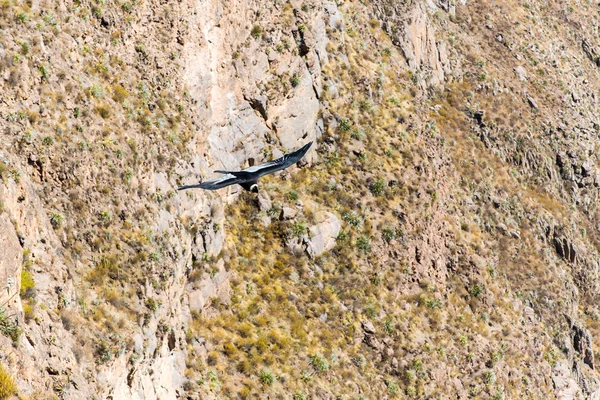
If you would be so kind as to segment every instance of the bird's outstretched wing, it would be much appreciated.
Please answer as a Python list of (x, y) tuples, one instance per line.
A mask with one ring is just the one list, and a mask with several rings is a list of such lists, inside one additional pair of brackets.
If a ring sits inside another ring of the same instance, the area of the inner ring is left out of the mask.
[(265, 175), (287, 168), (296, 163), (307, 153), (313, 142), (311, 141), (299, 149), (280, 158), (264, 163), (247, 168), (241, 171), (240, 177), (243, 177), (247, 174), (251, 174), (254, 179), (257, 179)]
[(243, 180), (231, 174), (227, 174), (227, 175), (215, 180), (204, 182), (198, 184), (190, 185), (186, 185), (178, 188), (178, 190), (183, 190), (193, 188), (200, 188), (210, 190), (214, 190), (218, 189), (235, 184), (242, 183)]

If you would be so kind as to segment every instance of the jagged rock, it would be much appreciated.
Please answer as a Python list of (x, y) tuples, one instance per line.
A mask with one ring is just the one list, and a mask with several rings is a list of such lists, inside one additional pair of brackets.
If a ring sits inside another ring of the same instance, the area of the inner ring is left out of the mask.
[(341, 229), (341, 222), (334, 214), (330, 213), (325, 214), (326, 219), (322, 222), (309, 228), (310, 238), (306, 243), (306, 249), (309, 256), (313, 258), (318, 256), (329, 250), (333, 249), (336, 243), (336, 239)]
[(258, 201), (259, 207), (261, 211), (268, 211), (272, 209), (272, 202), (270, 196), (269, 196), (267, 191), (261, 190), (260, 189), (257, 198), (258, 196)]
[(505, 235), (508, 234), (508, 229), (506, 225), (502, 223), (498, 223), (496, 227), (499, 232)]
[(582, 47), (584, 52), (592, 62), (593, 62), (598, 66), (600, 67), (600, 60), (599, 53), (596, 48), (589, 43), (586, 39), (582, 39)]
[(375, 328), (372, 322), (371, 322), (367, 320), (363, 320), (361, 323), (361, 326), (364, 332), (368, 334), (375, 334)]
[(230, 287), (229, 283), (230, 277), (230, 273), (224, 269), (224, 259), (219, 259), (216, 267), (218, 272), (212, 278), (208, 277), (199, 282), (195, 283), (193, 287), (194, 289), (189, 291), (188, 295), (190, 311), (202, 311), (206, 306), (210, 305), (210, 300), (214, 298), (219, 298), (222, 302), (227, 303), (229, 302), (230, 292)]
[(527, 75), (526, 71), (523, 67), (519, 65), (520, 66), (515, 67), (514, 70), (517, 76), (520, 81), (526, 81), (527, 79)]
[(528, 96), (527, 99), (528, 104), (533, 108), (535, 109), (539, 109), (539, 108), (536, 101), (531, 97)]
[(410, 69), (414, 71), (424, 70), (428, 72), (419, 83), (422, 87), (443, 84), (445, 76), (451, 72), (444, 42), (436, 40), (436, 29), (429, 19), (429, 14), (426, 4), (418, 2), (412, 2), (408, 4), (401, 2), (384, 2), (374, 5), (378, 16), (385, 21), (383, 28), (391, 37), (395, 45), (399, 46)]
[(564, 237), (554, 236), (553, 242), (556, 250), (559, 255), (568, 261), (573, 262), (576, 260), (577, 254), (577, 249), (575, 245)]
[(23, 257), (23, 251), (16, 232), (12, 223), (9, 217), (6, 213), (0, 213), (0, 306), (11, 311), (21, 311), (20, 308), (19, 294), (21, 282), (21, 269)]
[(282, 220), (290, 220), (294, 218), (297, 214), (298, 213), (295, 209), (288, 207), (283, 207), (280, 214), (279, 219)]
[(591, 335), (588, 330), (576, 323), (574, 323), (571, 329), (572, 333), (573, 348), (579, 353), (583, 360), (590, 368), (594, 369), (594, 357), (592, 345), (593, 341)]

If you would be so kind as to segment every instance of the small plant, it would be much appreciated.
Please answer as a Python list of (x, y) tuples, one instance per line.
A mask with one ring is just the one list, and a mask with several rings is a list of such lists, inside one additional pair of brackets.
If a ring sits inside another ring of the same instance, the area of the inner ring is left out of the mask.
[(13, 379), (11, 375), (6, 370), (2, 364), (0, 364), (0, 399), (4, 399), (17, 393), (17, 389)]
[(50, 146), (52, 145), (54, 141), (52, 137), (51, 136), (47, 136), (43, 138), (42, 143), (42, 144), (46, 146)]
[(486, 371), (484, 374), (484, 382), (489, 385), (494, 383), (496, 380), (496, 376), (494, 372), (492, 371)]
[(293, 395), (293, 400), (305, 400), (306, 398), (306, 394), (303, 392), (299, 390)]
[(470, 286), (469, 290), (469, 294), (474, 297), (478, 299), (481, 297), (485, 290), (485, 288), (482, 284), (478, 283), (474, 283)]
[(382, 238), (387, 244), (396, 238), (396, 230), (391, 228), (387, 228), (387, 227), (382, 229)]
[(341, 244), (345, 243), (347, 242), (349, 238), (349, 233), (344, 230), (340, 230), (336, 239), (337, 242)]
[(296, 201), (299, 199), (299, 195), (296, 191), (292, 190), (288, 192), (287, 195), (288, 200), (292, 201)]
[(38, 67), (38, 71), (40, 72), (42, 80), (47, 80), (49, 75), (49, 71), (48, 67), (44, 64)]
[(300, 83), (301, 80), (300, 77), (296, 76), (293, 76), (290, 80), (292, 87), (297, 87)]
[(18, 14), (17, 14), (16, 18), (18, 23), (24, 24), (28, 21), (29, 17), (26, 13), (22, 12)]
[(100, 220), (104, 222), (105, 222), (109, 221), (111, 217), (111, 213), (109, 211), (105, 210), (100, 213)]
[(35, 283), (30, 273), (27, 269), (23, 268), (21, 273), (21, 277), (20, 298), (32, 298), (34, 294), (35, 287)]
[(391, 334), (394, 330), (393, 324), (391, 318), (388, 317), (384, 322), (384, 330), (387, 332), (385, 333)]
[(291, 229), (294, 236), (299, 237), (303, 235), (306, 231), (307, 229), (306, 224), (298, 222), (295, 222), (292, 227)]
[(21, 331), (16, 322), (10, 319), (3, 308), (0, 308), (0, 333), (10, 338), (15, 346), (16, 344), (17, 346), (19, 337), (20, 337)]
[(267, 370), (263, 370), (260, 375), (259, 378), (260, 382), (265, 386), (272, 386), (274, 381), (274, 379), (273, 374), (269, 371)]
[(21, 178), (21, 172), (15, 169), (11, 169), (9, 172), (10, 176), (17, 184), (19, 183)]
[(390, 395), (395, 395), (399, 393), (399, 388), (398, 384), (389, 379), (388, 378), (385, 382), (386, 386), (387, 386), (388, 392)]
[(363, 220), (360, 216), (356, 211), (353, 211), (343, 214), (342, 218), (346, 223), (355, 228), (359, 228), (363, 224)]
[(50, 217), (50, 222), (52, 226), (54, 229), (58, 229), (62, 224), (63, 220), (63, 216), (59, 213), (52, 213)]
[(319, 373), (325, 372), (329, 370), (329, 364), (327, 360), (323, 356), (319, 354), (315, 354), (315, 355), (310, 356), (310, 364), (318, 374)]
[(341, 132), (349, 132), (351, 128), (351, 123), (349, 119), (347, 118), (342, 118), (339, 123), (338, 128)]
[(251, 36), (256, 39), (262, 38), (263, 32), (262, 28), (258, 25), (254, 25), (251, 30)]
[(378, 179), (369, 185), (369, 189), (373, 195), (378, 196), (384, 193), (385, 184), (382, 179)]
[(89, 93), (95, 98), (99, 98), (97, 99), (103, 98), (104, 94), (104, 90), (102, 86), (98, 85), (94, 85), (89, 88)]
[(364, 253), (370, 253), (371, 251), (371, 241), (367, 236), (363, 235), (362, 235), (357, 239), (356, 244), (358, 250)]
[(156, 300), (154, 298), (150, 297), (151, 298), (146, 299), (145, 304), (146, 307), (152, 311), (155, 312), (158, 310), (158, 304)]

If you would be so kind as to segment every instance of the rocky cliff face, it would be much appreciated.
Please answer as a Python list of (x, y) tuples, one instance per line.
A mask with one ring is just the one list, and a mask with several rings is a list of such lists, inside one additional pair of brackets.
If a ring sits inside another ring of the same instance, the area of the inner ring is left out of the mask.
[[(10, 396), (10, 379), (23, 397), (141, 399), (166, 398), (438, 398), (599, 398), (600, 380), (595, 369), (600, 335), (597, 206), (599, 180), (596, 154), (599, 77), (597, 40), (598, 12), (592, 3), (491, 1), (249, 2), (179, 1), (7, 1), (0, 2), (0, 256), (0, 394)], [(213, 170), (243, 168), (278, 156), (312, 139), (316, 143), (300, 165), (262, 180), (259, 198), (232, 187), (217, 192), (175, 191), (178, 185), (213, 178)]]

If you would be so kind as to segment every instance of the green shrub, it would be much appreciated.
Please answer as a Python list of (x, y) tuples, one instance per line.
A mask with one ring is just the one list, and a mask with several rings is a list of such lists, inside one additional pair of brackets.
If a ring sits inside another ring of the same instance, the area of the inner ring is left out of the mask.
[(12, 339), (14, 345), (16, 345), (20, 336), (21, 332), (20, 328), (17, 325), (15, 321), (10, 319), (3, 308), (0, 308), (0, 333)]
[(262, 28), (258, 25), (254, 25), (251, 30), (251, 36), (255, 38), (256, 39), (260, 39), (258, 38), (262, 37), (263, 32)]
[(298, 222), (295, 222), (292, 227), (292, 234), (297, 237), (299, 237), (303, 235), (306, 231), (307, 229), (306, 224)]
[(383, 228), (382, 233), (382, 239), (387, 243), (396, 238), (396, 230), (391, 228)]
[(346, 223), (355, 228), (359, 228), (363, 224), (363, 220), (359, 214), (355, 211), (351, 211), (342, 215), (342, 218)]
[(356, 245), (359, 251), (366, 253), (370, 253), (371, 251), (371, 241), (367, 236), (363, 235), (362, 235), (356, 240)]
[(350, 131), (351, 127), (351, 123), (349, 119), (347, 118), (342, 118), (340, 121), (338, 128), (341, 132), (346, 132)]
[(59, 213), (52, 213), (50, 217), (50, 222), (53, 227), (53, 228), (58, 229), (62, 224), (63, 220), (63, 216)]
[(370, 184), (369, 189), (373, 195), (378, 196), (382, 194), (383, 194), (385, 187), (385, 182), (381, 179), (379, 179)]
[(311, 356), (310, 357), (310, 364), (318, 374), (319, 373), (325, 372), (329, 370), (329, 364), (325, 357), (319, 354), (315, 354)]
[(296, 191), (292, 190), (288, 192), (287, 195), (288, 200), (293, 201), (295, 201), (299, 199), (299, 195)]
[(259, 379), (262, 384), (266, 386), (272, 386), (274, 381), (274, 378), (272, 373), (271, 372), (267, 370), (263, 370), (260, 375)]

